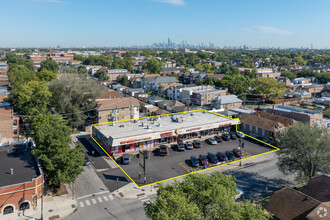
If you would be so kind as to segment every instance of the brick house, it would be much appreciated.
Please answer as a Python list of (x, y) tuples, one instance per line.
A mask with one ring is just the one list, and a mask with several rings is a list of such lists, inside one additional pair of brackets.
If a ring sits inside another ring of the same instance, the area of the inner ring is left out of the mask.
[(14, 144), (15, 145), (0, 146), (0, 159), (1, 163), (0, 170), (0, 219), (15, 219), (24, 212), (24, 215), (28, 215), (33, 213), (42, 206), (40, 200), (42, 195), (43, 181), (43, 176), (38, 159), (33, 156), (30, 151), (30, 144)]
[(1, 127), (0, 134), (0, 143), (5, 143), (9, 141), (12, 142), (17, 141), (19, 138), (19, 117), (17, 117), (13, 116), (13, 112), (11, 107), (9, 106), (11, 105), (5, 105), (8, 103), (0, 103), (0, 129)]
[(224, 96), (227, 95), (228, 91), (228, 89), (226, 88), (222, 88), (220, 89), (214, 89), (201, 91), (197, 91), (193, 92), (192, 97), (193, 100), (192, 101), (194, 104), (199, 106), (210, 105), (212, 101), (213, 100), (220, 96)]
[(95, 114), (96, 120), (95, 118), (96, 123), (100, 123), (113, 121), (124, 120), (128, 119), (139, 118), (139, 109), (140, 105), (139, 100), (136, 99), (131, 97), (122, 97), (120, 98), (104, 100), (100, 100), (98, 103), (97, 109)]
[(289, 126), (296, 122), (295, 120), (285, 117), (272, 114), (266, 112), (258, 111), (253, 114), (243, 114), (240, 116), (240, 120), (241, 124), (239, 125), (239, 129), (245, 133), (249, 134), (250, 136), (266, 138), (266, 139), (273, 138), (274, 138), (276, 133)]
[(303, 109), (296, 108), (279, 105), (273, 107), (263, 108), (263, 111), (277, 115), (289, 118), (312, 125), (320, 125), (320, 127), (323, 123), (323, 113), (318, 111)]

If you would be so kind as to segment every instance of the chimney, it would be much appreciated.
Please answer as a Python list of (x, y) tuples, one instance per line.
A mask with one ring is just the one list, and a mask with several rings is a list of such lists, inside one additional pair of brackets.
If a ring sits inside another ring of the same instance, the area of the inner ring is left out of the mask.
[(10, 174), (13, 175), (14, 173), (14, 169), (12, 167), (10, 170)]
[(50, 48), (50, 58), (52, 55), (52, 50)]

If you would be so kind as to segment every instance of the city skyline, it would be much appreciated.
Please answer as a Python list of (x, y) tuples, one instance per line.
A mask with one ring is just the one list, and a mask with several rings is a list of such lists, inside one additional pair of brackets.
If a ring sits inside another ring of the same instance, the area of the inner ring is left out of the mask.
[(222, 1), (166, 0), (150, 0), (100, 1), (96, 4), (86, 0), (79, 1), (75, 0), (15, 0), (4, 3), (2, 16), (8, 21), (2, 25), (4, 31), (0, 37), (0, 47), (55, 47), (59, 44), (63, 47), (127, 47), (148, 45), (152, 46), (153, 42), (162, 42), (169, 37), (178, 44), (186, 41), (192, 45), (207, 44), (211, 42), (216, 47), (239, 47), (245, 45), (254, 48), (309, 48), (312, 43), (314, 49), (324, 49), (330, 47), (330, 26), (327, 22), (330, 18), (327, 12), (330, 2), (321, 0), (317, 3), (307, 0), (302, 1), (294, 0), (289, 2), (282, 0), (277, 1), (273, 0), (261, 2), (257, 0), (238, 0), (234, 2)]

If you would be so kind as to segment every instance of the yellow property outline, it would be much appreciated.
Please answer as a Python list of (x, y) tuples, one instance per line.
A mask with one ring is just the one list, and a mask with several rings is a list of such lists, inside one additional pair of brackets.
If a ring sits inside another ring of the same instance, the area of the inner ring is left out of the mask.
[[(237, 130), (237, 125), (241, 124), (239, 118), (230, 118), (220, 114), (202, 109), (198, 110), (188, 111), (176, 113), (164, 114), (165, 115), (150, 116), (139, 118), (129, 119), (116, 121), (108, 122), (93, 124), (91, 126), (91, 132), (90, 136), (101, 149), (105, 152), (107, 156), (113, 160), (113, 161), (136, 186), (136, 187), (141, 188), (170, 180), (182, 177), (207, 170), (214, 169), (214, 168), (230, 164), (236, 162), (243, 161), (243, 160), (263, 155), (278, 151), (280, 149), (268, 143), (262, 141)], [(193, 112), (197, 112), (199, 111), (203, 111), (223, 117), (233, 120), (237, 119), (238, 120), (238, 124), (236, 124), (236, 132), (243, 134), (246, 136), (265, 144), (275, 149), (273, 150), (255, 155), (241, 159), (214, 166), (209, 168), (204, 169), (188, 173), (170, 178), (152, 183), (141, 186), (135, 183), (135, 182), (125, 171), (109, 154), (93, 137), (92, 134), (92, 128), (94, 125), (109, 124), (107, 123), (121, 122), (135, 120), (139, 120), (149, 118), (179, 114), (189, 113)]]

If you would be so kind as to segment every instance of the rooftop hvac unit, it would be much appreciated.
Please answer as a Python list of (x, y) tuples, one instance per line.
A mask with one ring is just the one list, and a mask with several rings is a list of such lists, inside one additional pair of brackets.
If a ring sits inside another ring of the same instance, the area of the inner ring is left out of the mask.
[(153, 127), (149, 125), (148, 124), (147, 129), (151, 129)]

